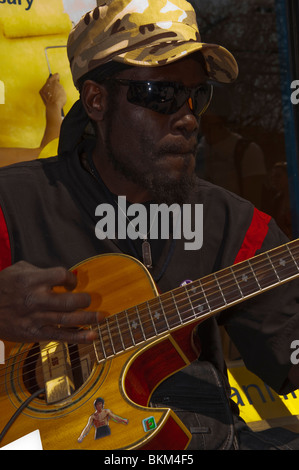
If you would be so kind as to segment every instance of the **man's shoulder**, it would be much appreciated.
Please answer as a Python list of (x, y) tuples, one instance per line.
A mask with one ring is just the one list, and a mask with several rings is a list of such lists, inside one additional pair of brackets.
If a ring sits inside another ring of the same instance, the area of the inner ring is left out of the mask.
[(50, 168), (61, 164), (58, 157), (49, 157), (51, 158), (38, 159), (11, 164), (0, 168), (0, 178), (9, 177), (9, 176), (13, 177), (15, 176), (25, 174), (23, 175), (35, 174), (44, 172), (46, 168)]
[(18, 188), (18, 185), (27, 188), (31, 185), (37, 186), (46, 184), (50, 181), (53, 181), (58, 178), (63, 178), (64, 171), (63, 169), (64, 161), (63, 163), (59, 157), (51, 157), (44, 159), (39, 159), (26, 162), (21, 162), (0, 168), (0, 187), (2, 192), (6, 187), (10, 191), (14, 188)]
[(42, 195), (46, 198), (50, 197), (50, 194), (55, 194), (58, 185), (67, 179), (67, 170), (62, 168), (64, 164), (57, 157), (53, 157), (45, 159), (39, 159), (31, 161), (18, 163), (0, 168), (0, 191), (1, 205), (5, 204), (9, 204), (13, 201), (23, 202), (23, 204), (30, 204), (31, 199), (37, 196), (40, 199)]
[(222, 203), (226, 205), (234, 206), (253, 207), (251, 202), (232, 192), (222, 187), (200, 178), (196, 178), (195, 190), (193, 195), (194, 199), (198, 202), (206, 203), (210, 202), (214, 202), (216, 204)]

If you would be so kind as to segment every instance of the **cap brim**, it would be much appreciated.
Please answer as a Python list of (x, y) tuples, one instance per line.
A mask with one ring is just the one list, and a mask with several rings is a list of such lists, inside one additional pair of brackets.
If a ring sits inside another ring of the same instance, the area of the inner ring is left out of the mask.
[(226, 49), (221, 46), (214, 44), (194, 42), (181, 42), (175, 45), (172, 43), (168, 45), (163, 44), (163, 50), (153, 52), (154, 45), (137, 49), (127, 50), (122, 54), (114, 55), (113, 60), (136, 66), (143, 66), (152, 67), (165, 65), (179, 60), (197, 51), (200, 51), (205, 60), (207, 73), (210, 80), (222, 83), (230, 83), (236, 80), (238, 73), (238, 65), (233, 55)]

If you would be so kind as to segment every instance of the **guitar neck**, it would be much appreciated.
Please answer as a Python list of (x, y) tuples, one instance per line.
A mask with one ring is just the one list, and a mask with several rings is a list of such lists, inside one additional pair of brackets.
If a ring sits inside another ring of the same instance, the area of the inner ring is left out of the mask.
[(214, 315), (222, 310), (235, 305), (293, 279), (299, 276), (299, 239), (237, 264), (175, 289), (129, 309), (125, 310), (107, 318), (105, 322), (98, 326), (99, 340), (94, 344), (98, 362), (114, 356), (130, 349), (138, 347), (168, 332), (173, 331), (190, 323), (205, 319)]

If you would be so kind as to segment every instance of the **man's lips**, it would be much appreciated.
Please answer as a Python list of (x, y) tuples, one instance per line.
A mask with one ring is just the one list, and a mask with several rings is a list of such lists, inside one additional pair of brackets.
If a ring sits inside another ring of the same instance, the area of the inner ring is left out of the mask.
[(169, 152), (162, 154), (157, 162), (161, 169), (164, 168), (167, 172), (172, 173), (172, 171), (178, 171), (181, 173), (183, 170), (184, 172), (193, 170), (195, 162), (195, 155), (194, 151), (189, 151), (185, 153), (179, 152)]
[(184, 158), (192, 156), (193, 158), (195, 155), (195, 150), (191, 149), (193, 150), (185, 150), (181, 151), (175, 150), (177, 151), (170, 151), (166, 152), (161, 156), (166, 157), (174, 157), (178, 158), (180, 157)]
[(162, 145), (159, 151), (160, 154), (177, 155), (188, 155), (192, 154), (195, 155), (197, 146), (197, 141), (191, 140), (193, 141), (186, 142), (188, 141), (183, 141), (172, 143)]

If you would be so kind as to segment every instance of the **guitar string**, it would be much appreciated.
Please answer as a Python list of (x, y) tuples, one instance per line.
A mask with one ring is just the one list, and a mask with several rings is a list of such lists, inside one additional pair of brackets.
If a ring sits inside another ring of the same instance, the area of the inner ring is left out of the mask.
[[(190, 318), (189, 316), (190, 319), (196, 319), (201, 317), (194, 317), (194, 312), (193, 314)], [(175, 313), (175, 317), (177, 318), (177, 312), (176, 308), (174, 309)], [(166, 333), (167, 331), (168, 330), (164, 328), (164, 332), (163, 330), (162, 333)], [(187, 322), (188, 320), (188, 318), (184, 318), (184, 321)], [(139, 312), (141, 315), (142, 317), (142, 312), (139, 308)], [(217, 306), (215, 306), (213, 310), (217, 310)], [(110, 340), (110, 339), (107, 334), (106, 339)], [(87, 347), (92, 348), (92, 346), (91, 345), (87, 345)], [(102, 334), (105, 335), (105, 331), (102, 331)], [(223, 306), (223, 302), (221, 302), (220, 306)], [(190, 302), (188, 301), (186, 305), (189, 305)], [(204, 299), (203, 298), (201, 295), (200, 300)], [(117, 334), (119, 337), (119, 333), (117, 329)], [(19, 353), (23, 355), (24, 355), (24, 352)], [(151, 322), (151, 318), (147, 321)], [(209, 295), (208, 291), (206, 289), (207, 294)], [(192, 309), (189, 308), (190, 311), (194, 310), (191, 308)], [(169, 319), (172, 317), (168, 316), (168, 320)], [(220, 299), (223, 296), (219, 296)], [(113, 316), (109, 317), (113, 319)], [(122, 333), (126, 333), (123, 331), (122, 329)], [(147, 312), (146, 311), (148, 317), (148, 310)], [(112, 327), (113, 326), (110, 326), (110, 330)], [(273, 270), (269, 271), (272, 272)], [(219, 290), (216, 291), (219, 292)], [(194, 299), (191, 300), (194, 301)], [(164, 307), (167, 308), (167, 306)], [(129, 329), (126, 330), (129, 331)], [(151, 337), (154, 338), (154, 337), (155, 336)], [(166, 295), (168, 294), (167, 292)], [(122, 313), (124, 312), (119, 312)], [(179, 322), (178, 325), (180, 324)]]
[[(114, 326), (110, 324), (110, 331), (113, 327), (117, 332), (117, 336), (121, 336), (119, 334), (119, 329), (120, 329), (122, 333), (126, 333), (127, 331), (131, 331), (125, 327), (125, 331), (122, 329), (117, 327), (121, 326), (121, 324), (118, 320), (118, 325)], [(145, 309), (147, 317), (149, 317), (148, 321), (151, 325), (152, 321), (152, 320), (150, 312), (148, 308), (148, 303), (144, 303), (144, 305), (146, 305)], [(152, 310), (153, 303), (158, 301), (159, 303), (159, 298), (157, 298), (150, 302), (151, 306), (150, 310)], [(143, 310), (142, 312), (141, 308), (142, 303), (138, 308), (138, 313), (142, 316), (143, 314)], [(186, 295), (186, 294), (184, 290), (181, 294), (185, 301)], [(163, 304), (166, 309), (170, 306), (166, 305), (165, 306), (165, 301), (163, 298)], [(178, 295), (174, 293), (175, 300), (177, 301)], [(206, 292), (209, 297), (209, 290), (205, 289), (203, 290), (206, 291)], [(128, 309), (128, 313), (132, 313), (131, 312), (132, 309)], [(218, 295), (219, 289), (215, 288)], [(189, 305), (189, 298), (186, 305), (190, 306)], [(171, 305), (172, 307), (172, 300), (174, 299), (170, 299)], [(167, 316), (168, 319), (171, 318), (168, 314)], [(219, 307), (219, 305), (218, 304), (215, 308), (215, 309)], [(166, 296), (170, 293), (166, 293), (164, 295)], [(109, 318), (111, 318), (113, 322), (113, 316)], [(210, 282), (215, 282), (214, 279)], [(107, 335), (107, 339), (110, 340), (110, 339)], [(217, 279), (223, 280), (221, 278), (221, 277)], [(234, 285), (236, 285), (236, 283), (234, 280)], [(221, 299), (222, 295), (218, 297)], [(221, 307), (223, 304), (223, 302), (221, 302)], [(127, 321), (125, 318), (125, 323), (127, 323)], [(158, 307), (156, 303), (155, 307)], [(112, 334), (111, 330), (109, 334)], [(175, 306), (175, 311), (177, 310)], [(161, 306), (159, 305), (158, 305), (159, 308)], [(188, 321), (188, 318), (185, 320)], [(144, 325), (144, 322), (141, 323)], [(231, 274), (229, 277), (231, 278)], [(254, 283), (256, 285), (255, 280)], [(189, 296), (190, 298), (190, 294), (189, 292)], [(159, 297), (162, 298), (162, 296)], [(132, 315), (135, 316), (135, 314)], [(271, 272), (273, 271), (272, 269)], [(134, 306), (133, 309), (135, 308)]]
[[(193, 315), (191, 315), (190, 319), (196, 319), (201, 317), (194, 317), (194, 313)], [(174, 309), (175, 313), (175, 317), (177, 317), (177, 312), (176, 308)], [(86, 346), (90, 348), (93, 348), (93, 346), (89, 345)], [(184, 317), (184, 321), (186, 322), (188, 321), (188, 317), (186, 320)], [(167, 329), (164, 330), (163, 333), (167, 333)], [(209, 293), (207, 289), (206, 288), (206, 292), (209, 296)], [(109, 335), (105, 338), (110, 340)], [(223, 306), (223, 300), (220, 305), (221, 306)], [(215, 306), (213, 310), (215, 310), (217, 309), (217, 305), (216, 308)], [(141, 309), (139, 313), (141, 314), (142, 317), (142, 313)], [(203, 298), (201, 295), (200, 300), (204, 299)], [(102, 331), (102, 334), (105, 334), (105, 331)], [(190, 303), (188, 299), (187, 304), (187, 305)], [(24, 352), (19, 353), (23, 355), (24, 355)], [(222, 295), (218, 297), (222, 299)], [(151, 318), (147, 321), (151, 322)], [(114, 316), (109, 317), (113, 319)], [(270, 272), (273, 272), (273, 270), (270, 270)], [(188, 310), (192, 311), (192, 308)], [(130, 331), (128, 327), (127, 331)], [(123, 331), (122, 329), (122, 333), (126, 333)], [(217, 292), (218, 294), (219, 290), (217, 290)], [(253, 283), (256, 285), (256, 282)], [(148, 312), (147, 310), (147, 314), (148, 316)], [(122, 313), (124, 312), (120, 312), (118, 313)], [(194, 301), (194, 299), (191, 300)], [(165, 308), (167, 308), (166, 305)], [(118, 333), (117, 333), (118, 335), (120, 334)], [(268, 266), (268, 261), (267, 264)], [(168, 294), (167, 292), (166, 295)], [(155, 300), (157, 299), (152, 299)], [(97, 328), (98, 324), (96, 327)], [(102, 326), (104, 325), (99, 325)]]
[[(119, 328), (120, 329), (122, 334), (127, 334), (125, 333), (130, 332), (130, 328), (125, 328), (125, 330), (121, 329), (121, 323), (118, 324), (120, 325), (113, 327), (113, 325), (110, 325), (110, 334), (108, 334), (108, 329), (105, 333), (105, 330), (102, 330), (102, 334), (103, 340), (109, 343), (111, 338), (110, 337), (110, 336), (114, 337), (113, 331), (111, 331), (113, 328), (117, 330), (117, 335), (119, 338)], [(251, 264), (257, 265), (260, 264), (259, 269), (259, 270), (260, 271), (261, 267), (265, 268), (266, 266), (267, 270), (261, 273), (260, 272), (259, 271), (259, 276), (263, 274), (273, 273), (273, 268), (269, 269), (269, 265), (270, 263), (268, 259), (266, 259), (266, 263), (263, 263), (263, 259), (258, 259), (257, 262), (253, 263), (251, 259)], [(190, 305), (190, 300), (192, 297), (192, 303), (194, 303), (196, 299), (201, 301), (205, 300), (202, 293), (199, 298), (198, 298), (193, 295), (190, 290), (189, 294), (189, 298), (186, 303), (179, 307), (181, 308), (186, 307), (184, 306)], [(201, 315), (195, 316), (194, 313), (194, 309), (192, 306), (187, 308), (187, 312), (191, 312), (192, 313), (190, 317), (184, 318), (184, 322), (183, 324), (188, 322), (188, 321), (200, 319)], [(178, 318), (178, 314), (177, 305), (173, 310), (172, 312), (167, 312), (167, 318), (169, 321), (170, 324), (171, 322), (171, 315), (169, 314), (175, 313), (175, 318)], [(224, 276), (217, 277), (218, 281), (224, 282), (223, 281), (223, 279), (230, 280), (233, 274), (229, 273), (225, 273)], [(217, 306), (213, 307), (213, 311), (223, 306), (223, 299), (222, 295), (223, 294), (219, 295), (219, 299), (222, 299), (220, 304)], [(143, 304), (147, 306), (147, 302), (140, 304), (140, 309), (138, 309), (138, 310), (140, 317), (144, 316), (144, 314), (142, 310), (141, 309), (141, 305), (144, 305)], [(153, 337), (147, 338), (140, 343), (137, 344), (140, 345), (145, 342), (154, 339), (156, 335), (151, 336)], [(242, 264), (241, 269), (235, 269), (234, 274), (238, 276), (238, 270), (239, 272), (245, 268)], [(288, 254), (289, 258), (290, 256), (290, 261), (293, 267), (294, 267), (294, 260), (292, 260), (291, 255), (285, 251), (284, 255), (285, 254)], [(124, 351), (133, 347), (134, 346), (133, 344), (129, 347), (116, 352), (116, 354), (118, 354)], [(22, 351), (18, 354), (22, 355), (22, 361), (20, 362), (23, 362), (23, 358), (26, 353), (28, 353), (28, 350), (24, 351)], [(167, 328), (163, 327), (163, 331), (158, 333), (162, 335), (168, 332)], [(93, 350), (93, 345), (89, 344), (85, 346), (90, 350)], [(146, 307), (146, 317), (150, 317), (150, 313)], [(209, 293), (209, 289), (205, 289), (205, 292), (207, 296), (212, 295)], [(276, 257), (281, 257), (281, 253), (275, 253)], [(180, 294), (186, 298), (185, 290)], [(215, 291), (218, 295), (219, 291), (221, 294), (221, 292), (218, 287)], [(153, 318), (149, 318), (146, 322), (150, 322), (152, 325), (152, 319)], [(233, 283), (227, 285), (231, 286), (233, 285), (237, 285), (235, 281), (233, 281)], [(166, 293), (159, 297), (170, 295), (170, 294), (166, 292)], [(107, 317), (113, 320), (115, 316), (115, 315), (112, 315), (111, 317)], [(191, 284), (193, 285), (197, 282), (205, 280), (203, 279), (205, 278), (202, 279)], [(226, 271), (230, 269), (231, 268), (224, 268), (223, 272), (224, 271)], [(164, 309), (166, 309), (170, 306), (168, 306), (164, 304)], [(214, 278), (213, 280), (208, 282), (208, 284), (212, 282), (213, 283), (215, 282)], [(145, 329), (146, 329), (145, 322), (141, 322), (143, 324)], [(254, 280), (253, 284), (256, 286), (257, 284), (255, 280)], [(132, 309), (128, 309), (126, 310), (130, 313), (129, 311), (135, 308), (134, 306)], [(117, 315), (124, 313), (125, 311), (121, 312), (120, 311)], [(174, 291), (182, 289), (183, 288), (178, 288), (174, 290)], [(272, 262), (275, 263), (275, 259), (271, 259)], [(282, 274), (282, 271), (280, 267), (280, 274)], [(180, 326), (180, 321), (176, 326)], [(203, 313), (209, 313), (209, 310)], [(97, 324), (95, 330), (99, 327), (98, 326)], [(209, 275), (205, 277), (211, 277), (211, 275)], [(150, 299), (156, 301), (156, 298), (152, 299)], [(101, 327), (104, 325), (100, 324), (99, 326)], [(10, 356), (10, 360), (14, 357)], [(222, 284), (222, 289), (224, 289), (224, 287)], [(297, 254), (293, 254), (294, 257)], [(175, 326), (171, 327), (175, 329)], [(37, 356), (40, 353), (36, 353)], [(173, 302), (173, 299), (170, 300)], [(149, 302), (152, 304), (152, 301)], [(166, 322), (163, 319), (164, 323)], [(279, 282), (278, 280), (277, 278), (277, 282)], [(156, 326), (158, 326), (157, 324), (156, 322)], [(159, 326), (157, 329), (159, 330)], [(284, 249), (284, 247), (281, 248)], [(204, 287), (206, 287), (205, 284)], [(245, 263), (246, 265), (246, 260)], [(289, 267), (288, 265), (287, 268)], [(249, 285), (248, 283), (247, 286)], [(107, 348), (107, 343), (106, 346)], [(84, 345), (83, 348), (84, 350)], [(114, 355), (113, 353), (112, 356)]]
[[(111, 351), (111, 353), (109, 353), (107, 346), (107, 340), (104, 340), (104, 344), (106, 345), (106, 352), (105, 354), (107, 359), (110, 359), (117, 355), (121, 354), (121, 353), (129, 350), (132, 349), (133, 345), (127, 346), (124, 348), (119, 348), (115, 347), (115, 351)], [(91, 359), (92, 366), (93, 366), (106, 360), (103, 354), (102, 353), (102, 357), (99, 362), (95, 359)], [(37, 373), (39, 368), (40, 370), (42, 366), (37, 366), (35, 362), (31, 371), (32, 372)], [(136, 347), (140, 347), (147, 342), (146, 341), (142, 339), (139, 344), (137, 340), (136, 341)], [(77, 368), (81, 368), (81, 366), (80, 362), (76, 364), (78, 365), (72, 365), (72, 369), (74, 373)], [(19, 372), (15, 364), (14, 365), (14, 370), (15, 370), (18, 375), (20, 373)], [(147, 337), (148, 342), (149, 341), (153, 339), (153, 336), (149, 337)], [(192, 314), (191, 319), (193, 320), (196, 318), (194, 318), (192, 310), (190, 310)], [(27, 371), (26, 369), (26, 373), (30, 375), (30, 371), (29, 367)], [(24, 358), (25, 360), (26, 353), (29, 351), (24, 351)], [(161, 335), (161, 337), (166, 334), (165, 330)], [(95, 354), (93, 350), (92, 349), (94, 357), (96, 355)], [(22, 375), (24, 375), (23, 373), (23, 369), (21, 369)], [(100, 354), (98, 350), (98, 355), (101, 355)], [(6, 381), (3, 382), (6, 383)]]
[[(210, 313), (208, 308), (200, 315), (194, 313), (195, 308), (192, 305), (193, 304), (195, 299), (200, 300), (204, 300), (203, 304), (204, 303), (206, 303), (202, 293), (201, 295), (200, 293), (200, 299), (192, 297), (192, 293), (187, 291), (187, 295), (189, 295), (189, 299), (188, 299), (186, 304), (179, 305), (179, 309), (176, 307), (178, 306), (177, 295), (174, 296), (176, 301), (175, 304), (176, 304), (174, 308), (175, 314), (175, 318), (177, 319), (179, 315), (177, 315), (177, 310), (179, 310), (188, 306), (187, 311), (191, 311), (192, 312), (192, 316), (188, 317), (184, 317), (186, 312), (182, 311), (180, 312), (183, 317), (184, 323), (188, 323), (188, 320), (193, 320)], [(217, 291), (218, 299), (214, 299), (214, 301), (220, 299), (220, 304), (217, 304), (211, 308), (212, 311), (216, 310), (221, 307), (226, 307), (224, 300), (223, 293), (224, 288), (225, 290), (225, 286), (221, 285), (222, 289), (223, 290), (216, 288), (216, 293)], [(110, 343), (109, 345), (110, 340), (109, 336), (113, 334), (113, 330), (112, 332), (113, 327), (116, 332), (116, 337), (120, 337), (121, 335), (120, 336), (118, 325), (112, 326), (114, 325), (110, 325), (110, 331), (110, 335), (106, 337), (108, 341), (108, 348), (112, 349), (111, 348)], [(152, 308), (148, 309), (149, 308), (145, 308), (148, 319), (147, 321), (152, 325), (153, 321), (151, 312)], [(277, 278), (277, 272), (275, 275), (275, 283), (273, 283), (272, 275), (275, 271), (271, 268), (271, 284), (280, 283), (284, 280), (282, 279)], [(176, 324), (176, 325), (171, 322), (168, 323), (172, 323), (171, 327), (174, 328), (181, 325), (180, 321), (179, 320)], [(236, 290), (239, 290), (239, 287), (240, 287), (236, 281), (234, 281), (234, 284), (229, 284), (231, 285), (229, 286), (234, 285)], [(255, 291), (258, 292), (256, 288), (258, 284), (257, 283), (254, 278), (253, 283), (255, 287)], [(139, 305), (138, 309), (141, 316), (144, 314)], [(169, 298), (170, 305), (171, 309), (173, 304), (173, 299)], [(165, 311), (169, 306), (169, 305), (165, 305), (164, 299), (163, 301), (163, 305), (164, 303)], [(185, 301), (186, 295), (184, 291), (181, 295), (183, 296)], [(207, 294), (209, 297), (209, 292), (207, 289), (203, 289)], [(167, 313), (167, 318), (169, 319), (172, 317)], [(237, 297), (241, 300), (240, 297), (240, 290)], [(162, 329), (162, 333), (168, 330), (164, 327), (164, 331)], [(288, 271), (288, 277), (290, 274), (294, 275), (294, 273), (293, 272), (289, 273)], [(215, 279), (211, 279), (213, 280), (209, 282), (215, 283)], [(280, 273), (282, 276), (282, 271), (280, 268)], [(261, 290), (265, 290), (266, 286), (266, 284), (263, 289)], [(142, 322), (143, 326), (145, 325), (145, 322)], [(162, 315), (163, 322), (166, 323), (165, 322)], [(156, 335), (152, 335), (153, 339)], [(268, 266), (270, 262), (267, 262)], [(151, 330), (153, 330), (153, 327), (151, 327)], [(145, 338), (149, 340), (149, 337)], [(294, 262), (292, 264), (294, 267)], [(298, 274), (298, 269), (296, 271)], [(113, 322), (113, 316), (112, 318), (111, 316), (112, 320)], [(191, 305), (191, 309), (190, 308), (190, 303)], [(231, 279), (231, 275), (230, 273), (230, 277)], [(286, 277), (284, 274), (284, 278)], [(264, 280), (265, 282), (265, 278), (264, 276)], [(145, 328), (143, 329), (146, 329), (146, 325)], [(275, 260), (272, 261), (275, 262)], [(168, 293), (165, 294), (168, 295)], [(219, 294), (220, 291), (220, 296)], [(106, 346), (107, 348), (107, 343)]]

